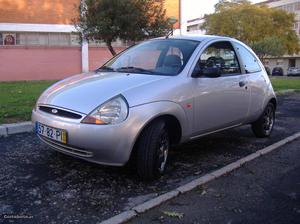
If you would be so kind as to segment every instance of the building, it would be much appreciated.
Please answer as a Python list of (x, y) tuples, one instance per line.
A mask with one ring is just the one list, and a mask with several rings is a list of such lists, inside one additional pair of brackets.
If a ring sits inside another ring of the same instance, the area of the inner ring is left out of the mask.
[[(80, 44), (80, 37), (72, 23), (73, 19), (78, 15), (78, 6), (82, 0), (0, 0), (0, 81), (23, 80), (51, 80), (60, 79), (73, 74), (84, 72), (95, 69), (100, 66), (111, 57), (111, 55), (104, 43), (85, 43)], [(168, 17), (174, 17), (180, 20), (180, 0), (166, 0), (165, 5)], [(127, 44), (120, 41), (113, 43), (115, 50), (120, 51), (126, 48)], [(174, 26), (175, 30), (179, 28), (179, 21)]]
[(200, 17), (195, 19), (189, 20), (187, 22), (187, 33), (194, 34), (205, 34), (205, 31), (200, 29), (201, 26), (204, 21), (204, 18), (202, 17)]
[[(264, 4), (272, 8), (279, 8), (295, 14), (296, 16), (296, 22), (294, 25), (294, 29), (300, 39), (300, 0), (269, 0), (259, 3), (259, 5)], [(274, 67), (279, 67), (283, 68), (283, 69), (285, 76), (289, 67), (300, 67), (300, 56), (299, 54), (297, 55), (285, 55), (281, 57), (275, 58), (270, 58), (266, 59), (264, 63), (266, 67), (269, 67), (271, 71), (272, 71)]]

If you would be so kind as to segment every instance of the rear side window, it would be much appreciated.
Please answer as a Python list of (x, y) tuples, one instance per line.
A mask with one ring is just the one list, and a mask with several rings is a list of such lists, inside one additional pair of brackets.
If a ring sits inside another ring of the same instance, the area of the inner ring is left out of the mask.
[(247, 49), (243, 46), (237, 43), (234, 43), (234, 44), (236, 47), (238, 52), (239, 52), (241, 59), (243, 62), (246, 73), (253, 73), (261, 71), (261, 68), (255, 56)]

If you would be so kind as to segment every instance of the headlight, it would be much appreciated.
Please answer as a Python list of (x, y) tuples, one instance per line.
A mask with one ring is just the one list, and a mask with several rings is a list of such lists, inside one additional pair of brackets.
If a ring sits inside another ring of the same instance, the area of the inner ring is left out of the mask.
[(82, 120), (82, 123), (93, 124), (115, 124), (119, 123), (123, 121), (127, 118), (128, 112), (128, 107), (127, 103), (123, 97), (122, 96), (118, 96), (114, 98), (101, 105), (93, 111)]

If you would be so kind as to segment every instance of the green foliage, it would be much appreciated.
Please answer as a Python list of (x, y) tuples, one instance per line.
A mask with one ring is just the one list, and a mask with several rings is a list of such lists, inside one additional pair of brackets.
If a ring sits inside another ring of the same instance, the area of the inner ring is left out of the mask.
[(217, 12), (231, 7), (237, 4), (251, 4), (251, 2), (247, 0), (230, 0), (232, 1), (228, 0), (219, 0), (219, 1), (215, 6), (215, 11)]
[(229, 1), (223, 0), (217, 4), (215, 13), (209, 15), (205, 15), (205, 21), (201, 28), (205, 30), (209, 34), (228, 36), (233, 37), (242, 41), (255, 48), (254, 50), (258, 50), (258, 55), (264, 55), (277, 56), (284, 53), (293, 54), (299, 52), (299, 41), (297, 35), (293, 29), (293, 26), (295, 22), (295, 15), (283, 10), (275, 8), (269, 8), (265, 6), (251, 4), (247, 1)]
[(299, 78), (295, 78), (277, 77), (272, 77), (271, 80), (273, 87), (276, 90), (274, 91), (287, 90), (291, 89), (295, 90), (300, 91), (300, 80)]
[(274, 56), (280, 56), (284, 54), (285, 53), (285, 49), (283, 45), (282, 46), (282, 41), (279, 37), (271, 36), (272, 37), (267, 37), (261, 40), (254, 42), (251, 44), (251, 48), (255, 51), (259, 58), (263, 59), (262, 60), (267, 56), (269, 55)]
[(32, 108), (33, 108), (37, 99), (43, 90), (47, 88), (50, 85), (54, 83), (54, 81), (19, 81), (17, 82), (0, 82), (0, 123), (10, 123), (20, 121), (25, 121), (30, 120)]
[(113, 55), (115, 55), (115, 51), (112, 47), (111, 43), (119, 39), (126, 41), (132, 41), (134, 42), (148, 38), (164, 35), (170, 30), (170, 25), (166, 17), (166, 12), (164, 8), (164, 0), (86, 0), (84, 5), (80, 6), (80, 17), (74, 21), (77, 28), (88, 40), (95, 40), (104, 41)]

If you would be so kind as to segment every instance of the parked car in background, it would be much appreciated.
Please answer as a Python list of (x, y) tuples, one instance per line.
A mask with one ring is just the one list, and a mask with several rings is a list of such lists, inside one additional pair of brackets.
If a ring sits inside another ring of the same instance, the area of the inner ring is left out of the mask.
[(272, 76), (283, 76), (284, 74), (283, 69), (280, 67), (274, 67), (272, 71)]
[(296, 67), (291, 67), (289, 68), (288, 68), (287, 72), (287, 76), (300, 76), (300, 68)]
[(269, 77), (270, 75), (271, 77), (271, 69), (269, 67), (265, 66), (265, 69)]
[(73, 76), (58, 82), (50, 87), (40, 96), (32, 113), (32, 119), (37, 134), (42, 141), (60, 152), (95, 163), (118, 166), (123, 166), (129, 161), (135, 161), (137, 172), (142, 179), (152, 179), (161, 175), (165, 172), (170, 147), (206, 135), (242, 125), (251, 124), (254, 134), (258, 137), (269, 137), (272, 131), (275, 120), (275, 111), (277, 104), (276, 97), (270, 81), (262, 63), (252, 50), (240, 41), (228, 37), (208, 36), (196, 36), (178, 36), (148, 40), (126, 50), (110, 60), (100, 68), (92, 72)]

